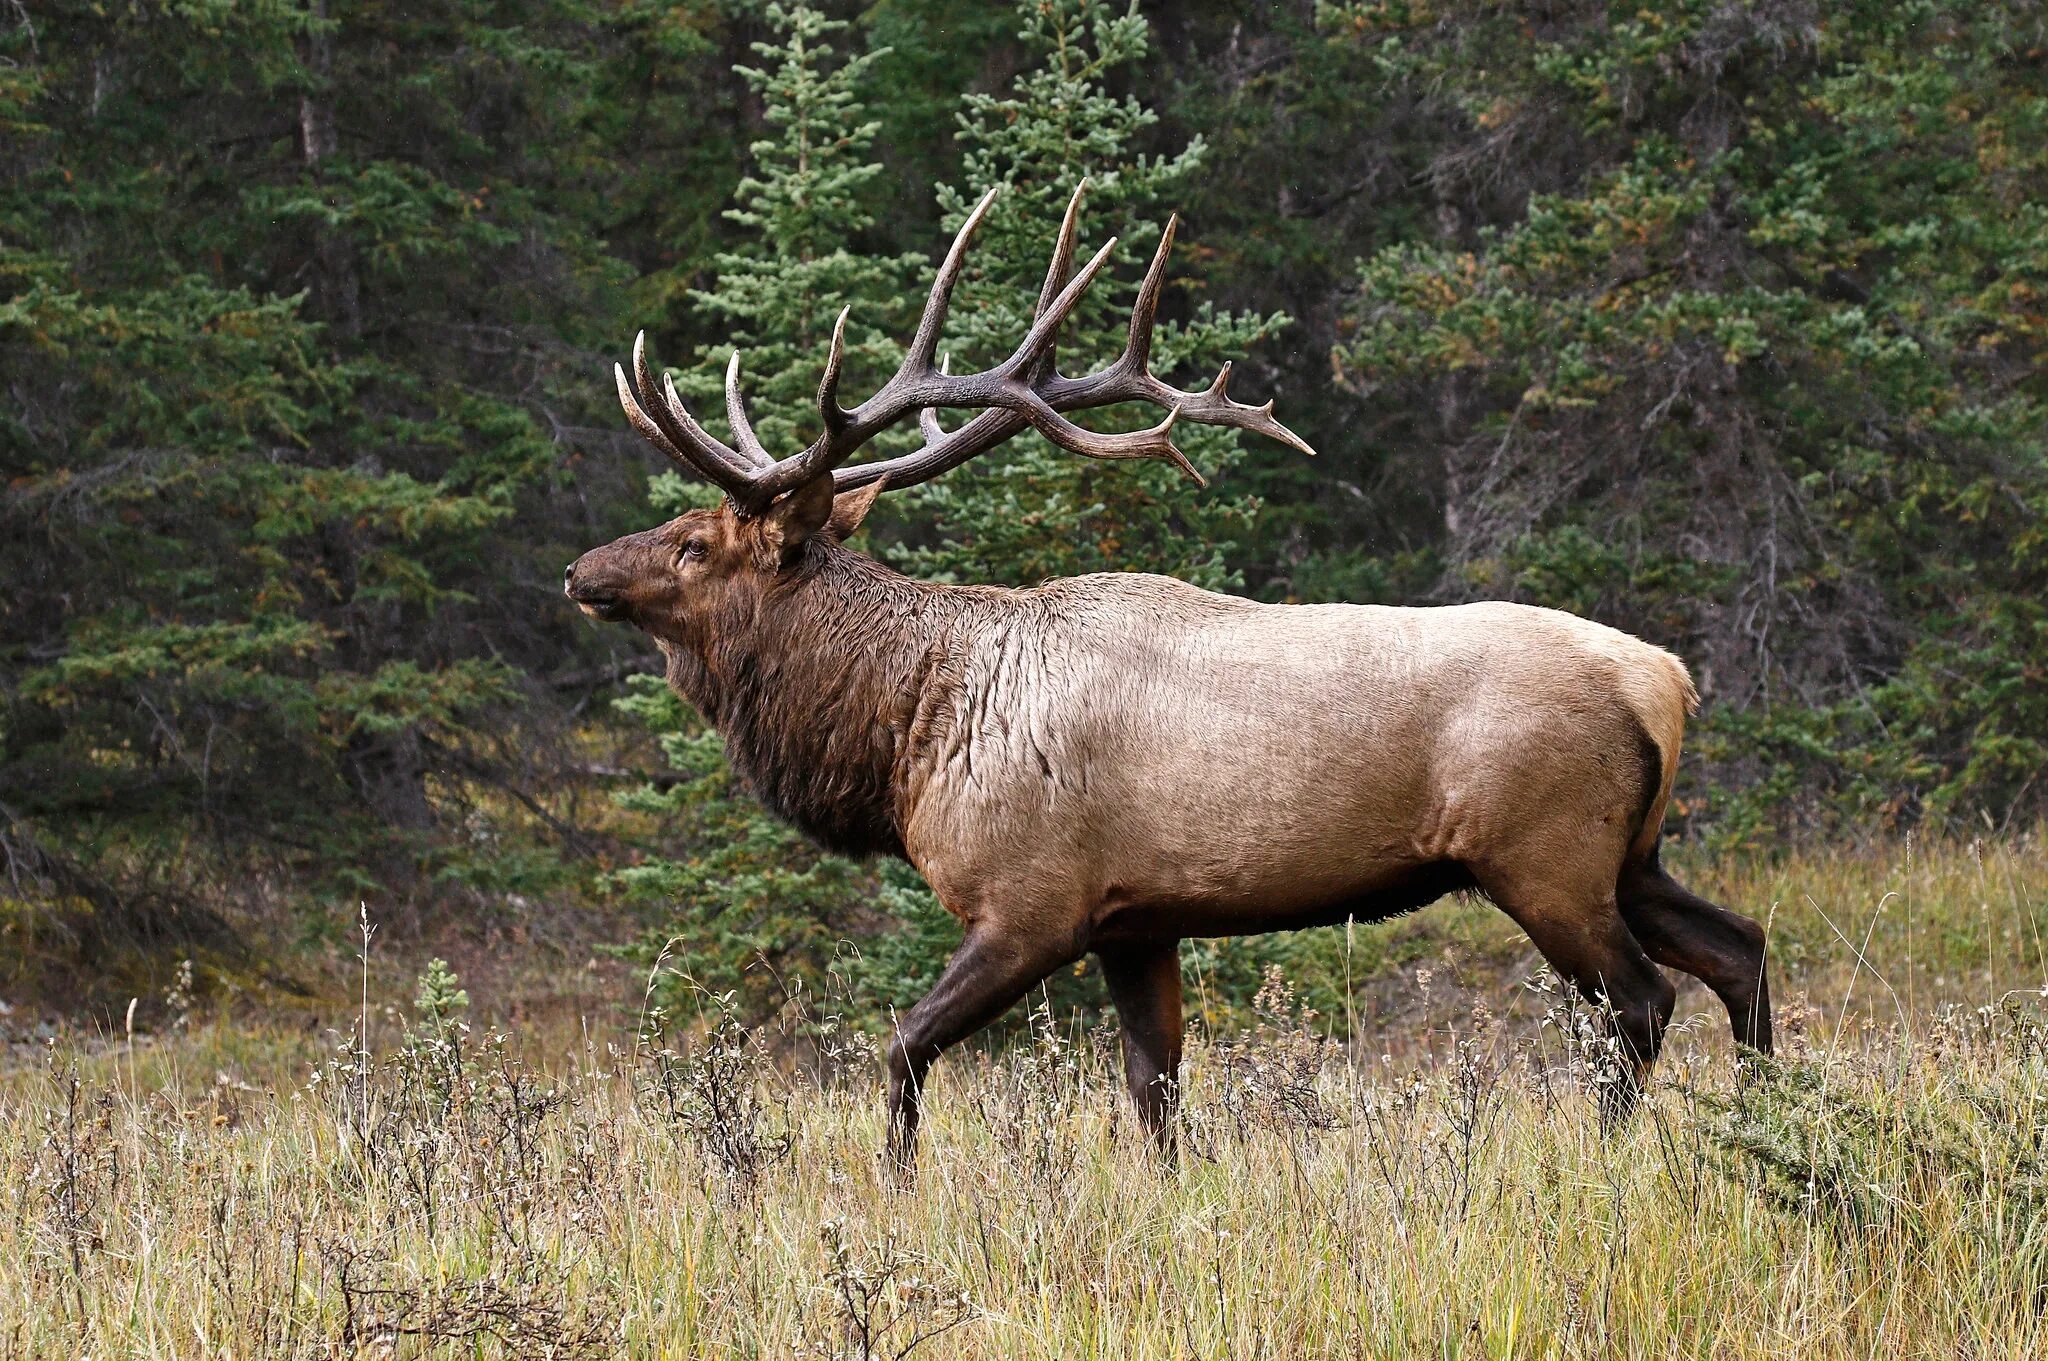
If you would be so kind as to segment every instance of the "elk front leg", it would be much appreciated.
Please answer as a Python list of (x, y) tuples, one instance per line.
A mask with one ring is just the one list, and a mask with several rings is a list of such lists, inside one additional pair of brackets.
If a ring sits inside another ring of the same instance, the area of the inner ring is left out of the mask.
[(975, 927), (952, 956), (933, 990), (899, 1019), (888, 1049), (889, 1157), (898, 1172), (909, 1172), (914, 1160), (922, 1086), (929, 1069), (943, 1051), (988, 1025), (1055, 969), (1073, 957), (1073, 952), (1063, 953), (996, 930)]
[(1142, 1124), (1163, 1156), (1170, 1161), (1175, 1156), (1175, 1124), (1184, 1033), (1178, 940), (1098, 950), (1109, 993), (1119, 1015), (1127, 1083)]

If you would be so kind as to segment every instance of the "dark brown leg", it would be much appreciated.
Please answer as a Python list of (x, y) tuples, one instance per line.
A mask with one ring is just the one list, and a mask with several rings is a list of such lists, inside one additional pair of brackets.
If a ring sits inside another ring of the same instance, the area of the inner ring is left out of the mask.
[(1179, 1093), (1179, 1071), (1183, 1049), (1182, 983), (1177, 940), (1098, 950), (1111, 998), (1119, 1015), (1127, 1083), (1141, 1120), (1158, 1149), (1169, 1160), (1175, 1155), (1175, 1116)]
[(972, 930), (951, 958), (932, 991), (899, 1019), (888, 1049), (889, 1156), (897, 1170), (907, 1173), (914, 1160), (921, 1088), (933, 1062), (946, 1049), (977, 1032), (1005, 1012), (1032, 987), (1071, 957), (986, 929)]
[(1601, 1112), (1610, 1125), (1630, 1114), (1657, 1056), (1676, 1000), (1675, 990), (1625, 924), (1614, 899), (1605, 893), (1589, 899), (1551, 885), (1505, 881), (1480, 874), (1482, 889), (1523, 928), (1552, 967), (1588, 1001), (1608, 1008), (1611, 1031), (1621, 1042), (1630, 1065), (1624, 1082), (1602, 1091)]
[(1756, 921), (1713, 904), (1677, 884), (1655, 859), (1622, 875), (1618, 895), (1619, 907), (1631, 931), (1655, 961), (1701, 979), (1727, 1006), (1735, 1041), (1767, 1054), (1772, 1050), (1772, 1027), (1766, 968), (1765, 931)]

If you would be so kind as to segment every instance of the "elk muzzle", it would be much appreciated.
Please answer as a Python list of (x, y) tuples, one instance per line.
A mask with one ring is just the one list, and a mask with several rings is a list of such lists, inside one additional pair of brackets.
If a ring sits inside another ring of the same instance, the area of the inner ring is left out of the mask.
[(565, 569), (564, 594), (590, 617), (606, 621), (620, 621), (630, 612), (627, 600), (630, 578), (623, 572), (611, 544), (584, 554)]

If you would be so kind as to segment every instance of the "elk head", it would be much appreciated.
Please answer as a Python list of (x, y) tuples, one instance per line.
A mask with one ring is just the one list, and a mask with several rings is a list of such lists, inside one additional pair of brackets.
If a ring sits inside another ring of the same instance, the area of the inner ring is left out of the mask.
[(755, 516), (743, 516), (729, 503), (689, 512), (661, 526), (626, 536), (585, 554), (567, 569), (564, 592), (592, 619), (632, 623), (664, 643), (697, 650), (725, 627), (751, 616), (774, 583), (801, 559), (808, 543), (821, 535), (840, 542), (856, 530), (884, 483), (834, 497), (830, 478), (816, 478)]
[[(821, 433), (806, 449), (777, 460), (760, 444), (745, 410), (737, 351), (726, 373), (726, 411), (734, 443), (712, 437), (687, 411), (669, 377), (657, 378), (646, 357), (644, 333), (634, 344), (632, 377), (615, 365), (617, 392), (626, 416), (643, 437), (679, 467), (711, 481), (726, 492), (726, 502), (592, 550), (568, 568), (564, 590), (588, 615), (632, 623), (671, 645), (698, 650), (730, 623), (749, 617), (819, 537), (836, 541), (853, 532), (880, 490), (926, 482), (1032, 427), (1068, 452), (1099, 459), (1157, 459), (1171, 462), (1199, 484), (1204, 481), (1171, 439), (1177, 420), (1255, 431), (1311, 454), (1315, 451), (1272, 416), (1272, 403), (1245, 406), (1227, 397), (1228, 363), (1207, 388), (1182, 392), (1149, 372), (1154, 320), (1178, 219), (1170, 219), (1136, 298), (1122, 355), (1096, 374), (1071, 379), (1056, 371), (1056, 336), (1117, 245), (1112, 237), (1076, 272), (1075, 237), (1085, 180), (1068, 205), (1029, 330), (1008, 359), (985, 371), (955, 376), (934, 361), (950, 298), (972, 237), (996, 198), (992, 189), (967, 217), (935, 277), (925, 309), (894, 375), (868, 400), (848, 410), (838, 400), (847, 313), (842, 310), (834, 329), (816, 399)], [(1136, 432), (1104, 434), (1074, 424), (1065, 413), (1128, 402), (1149, 403), (1167, 411), (1158, 424)], [(905, 455), (853, 466), (843, 463), (884, 429), (915, 415), (924, 438), (923, 447)], [(938, 421), (940, 407), (979, 412), (950, 433)]]

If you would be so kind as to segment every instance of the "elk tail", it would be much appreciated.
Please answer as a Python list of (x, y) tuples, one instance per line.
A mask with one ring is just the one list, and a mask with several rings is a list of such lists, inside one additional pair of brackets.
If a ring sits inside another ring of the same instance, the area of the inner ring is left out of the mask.
[(1648, 648), (1649, 654), (1627, 688), (1629, 701), (1640, 726), (1643, 802), (1638, 826), (1629, 846), (1627, 864), (1646, 864), (1655, 854), (1676, 775), (1687, 717), (1697, 710), (1699, 695), (1682, 660), (1662, 649)]

